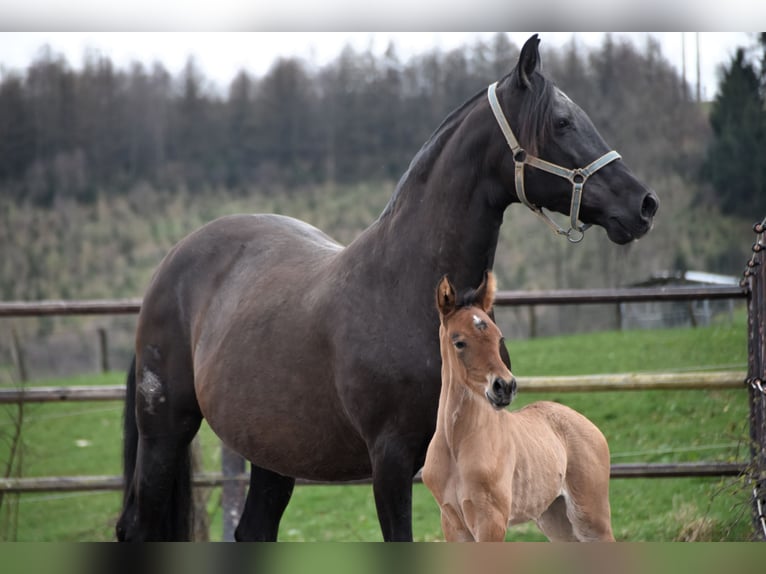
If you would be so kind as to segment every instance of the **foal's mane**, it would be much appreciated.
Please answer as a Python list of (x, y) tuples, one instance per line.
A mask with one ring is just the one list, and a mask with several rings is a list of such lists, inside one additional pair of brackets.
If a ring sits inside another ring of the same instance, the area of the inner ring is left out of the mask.
[[(400, 179), (392, 196), (382, 213), (381, 218), (391, 212), (408, 183), (417, 180), (426, 180), (447, 141), (461, 123), (467, 113), (480, 98), (486, 97), (486, 88), (482, 88), (447, 116), (431, 135), (412, 159), (408, 168)], [(525, 119), (520, 126), (512, 125), (521, 145), (531, 154), (536, 155), (550, 134), (550, 123), (546, 119), (550, 116), (555, 86), (552, 81), (537, 70), (529, 79), (530, 85), (527, 89), (530, 96), (521, 99), (519, 117)], [(498, 86), (516, 80), (516, 66), (512, 71), (498, 82)]]
[(476, 306), (480, 306), (479, 295), (477, 288), (468, 288), (458, 294), (456, 299), (455, 310)]

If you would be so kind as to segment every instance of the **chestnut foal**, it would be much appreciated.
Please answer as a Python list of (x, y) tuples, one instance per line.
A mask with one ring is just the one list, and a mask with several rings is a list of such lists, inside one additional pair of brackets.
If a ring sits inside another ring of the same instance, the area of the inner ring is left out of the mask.
[(501, 331), (488, 315), (494, 302), (495, 288), (494, 276), (488, 271), (480, 287), (458, 299), (453, 286), (446, 276), (438, 284), (436, 296), (440, 319), (440, 343), (442, 363), (442, 386), (438, 409), (436, 430), (428, 448), (422, 478), (441, 508), (442, 530), (447, 541), (503, 541), (508, 526), (533, 520), (550, 541), (614, 541), (611, 527), (609, 496), (610, 457), (606, 439), (596, 426), (582, 415), (561, 404), (545, 401), (536, 402), (515, 412), (505, 411), (516, 393), (516, 380), (501, 359), (499, 349), (503, 342)]

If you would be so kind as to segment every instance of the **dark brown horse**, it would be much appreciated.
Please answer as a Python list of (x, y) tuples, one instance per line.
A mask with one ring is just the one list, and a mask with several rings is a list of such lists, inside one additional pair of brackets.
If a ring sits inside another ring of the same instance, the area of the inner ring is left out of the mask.
[[(491, 269), (505, 209), (523, 194), (526, 205), (571, 214), (576, 240), (584, 227), (577, 223), (603, 225), (612, 241), (625, 244), (649, 231), (659, 200), (605, 144), (585, 113), (539, 72), (538, 37), (526, 41), (516, 67), (489, 90), (482, 90), (449, 115), (413, 159), (384, 212), (346, 248), (307, 223), (276, 215), (241, 215), (219, 218), (182, 239), (160, 264), (146, 292), (138, 322), (135, 364), (128, 378), (124, 450), (126, 489), (116, 536), (122, 540), (181, 539), (188, 537), (189, 445), (204, 417), (225, 444), (252, 462), (250, 488), (235, 538), (242, 540), (274, 540), (297, 477), (336, 481), (371, 477), (384, 540), (411, 540), (412, 476), (421, 468), (435, 425), (440, 386), (439, 320), (432, 302), (434, 285), (447, 272), (459, 288), (480, 283), (485, 269)], [(519, 148), (510, 127), (527, 150)]]

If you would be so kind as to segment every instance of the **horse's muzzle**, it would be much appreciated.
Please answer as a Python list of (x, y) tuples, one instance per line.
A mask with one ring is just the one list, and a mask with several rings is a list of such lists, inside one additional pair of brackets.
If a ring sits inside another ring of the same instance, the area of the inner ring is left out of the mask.
[(486, 392), (486, 397), (495, 409), (502, 409), (510, 405), (515, 396), (517, 388), (516, 379), (512, 377), (510, 380), (505, 380), (499, 377), (495, 378), (490, 387)]

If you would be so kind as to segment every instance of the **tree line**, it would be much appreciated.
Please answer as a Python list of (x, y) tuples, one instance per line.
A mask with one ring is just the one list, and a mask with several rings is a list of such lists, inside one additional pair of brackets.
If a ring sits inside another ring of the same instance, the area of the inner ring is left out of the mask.
[(718, 93), (711, 110), (710, 121), (714, 136), (708, 149), (702, 175), (711, 182), (715, 190), (717, 203), (723, 212), (762, 218), (766, 213), (766, 31), (758, 34), (758, 45), (753, 51), (741, 46), (736, 52), (732, 60), (723, 70)]
[[(319, 68), (295, 58), (280, 59), (260, 78), (242, 69), (222, 94), (213, 89), (192, 58), (176, 77), (158, 63), (117, 68), (107, 57), (91, 54), (77, 71), (60, 55), (45, 47), (23, 72), (4, 72), (0, 84), (0, 195), (44, 206), (53, 205), (58, 197), (89, 201), (105, 193), (121, 193), (142, 182), (156, 189), (252, 188), (278, 191), (310, 185), (397, 179), (421, 145), (451, 110), (489, 83), (509, 72), (520, 51), (502, 32), (489, 39), (446, 52), (436, 49), (403, 61), (392, 44), (382, 56), (346, 48), (331, 62)], [(685, 178), (698, 177), (712, 134), (704, 111), (689, 96), (689, 90), (651, 37), (642, 47), (607, 34), (600, 48), (587, 51), (574, 40), (558, 51), (541, 45), (544, 72), (587, 111), (608, 142), (620, 152), (640, 175), (675, 173)]]

